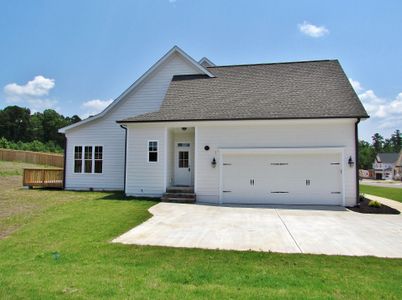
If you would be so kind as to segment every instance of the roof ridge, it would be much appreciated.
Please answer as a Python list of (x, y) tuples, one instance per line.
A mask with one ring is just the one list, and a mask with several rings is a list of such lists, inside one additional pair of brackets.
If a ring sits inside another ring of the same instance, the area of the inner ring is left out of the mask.
[(244, 67), (248, 66), (267, 65), (286, 64), (308, 63), (316, 62), (320, 62), (339, 61), (336, 59), (322, 59), (320, 60), (315, 60), (295, 61), (280, 62), (266, 63), (261, 63), (243, 64), (223, 65), (219, 65), (208, 67), (206, 68), (209, 69), (215, 68), (234, 67)]

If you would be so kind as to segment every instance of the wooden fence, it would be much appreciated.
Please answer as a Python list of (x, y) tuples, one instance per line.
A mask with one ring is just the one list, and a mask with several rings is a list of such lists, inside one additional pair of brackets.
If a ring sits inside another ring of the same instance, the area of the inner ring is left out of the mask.
[(34, 187), (44, 187), (63, 188), (63, 176), (64, 174), (63, 169), (34, 169), (24, 168), (23, 173), (23, 185), (31, 188)]
[(35, 164), (47, 165), (62, 168), (64, 167), (64, 155), (62, 154), (45, 153), (41, 152), (25, 151), (6, 149), (0, 149), (0, 160), (11, 161), (17, 161)]

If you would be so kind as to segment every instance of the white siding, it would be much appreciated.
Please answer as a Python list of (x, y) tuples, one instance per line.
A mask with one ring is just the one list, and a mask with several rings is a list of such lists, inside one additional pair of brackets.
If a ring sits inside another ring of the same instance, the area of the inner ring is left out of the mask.
[[(154, 71), (152, 75), (103, 117), (99, 119), (67, 131), (66, 135), (68, 143), (67, 152), (66, 175), (66, 189), (87, 189), (91, 188), (105, 190), (122, 190), (124, 183), (124, 131), (115, 121), (152, 111), (157, 111), (163, 100), (170, 82), (173, 75), (184, 74), (196, 74), (200, 72), (178, 54), (174, 54)], [(92, 145), (103, 145), (104, 158), (103, 159), (103, 174), (73, 174), (73, 153), (75, 145)]]
[[(265, 148), (269, 148), (276, 147), (280, 148), (291, 147), (344, 147), (344, 153), (343, 161), (346, 165), (344, 173), (345, 195), (346, 206), (354, 205), (356, 200), (356, 186), (355, 167), (351, 168), (346, 164), (350, 155), (355, 162), (355, 152), (354, 120), (297, 120), (281, 121), (267, 121), (258, 123), (245, 121), (241, 122), (201, 123), (197, 123), (197, 133), (195, 137), (196, 141), (198, 157), (196, 163), (196, 187), (197, 201), (206, 202), (218, 203), (219, 197), (220, 170), (219, 169), (219, 148), (252, 148), (256, 147)], [(216, 168), (211, 168), (211, 161), (215, 157), (218, 163)], [(205, 145), (211, 146), (209, 151), (204, 150)]]
[[(148, 196), (150, 197), (159, 196), (165, 191), (166, 183), (166, 178), (165, 176), (167, 159), (166, 152), (166, 128), (163, 126), (152, 126), (139, 125), (135, 126), (128, 126), (127, 169), (127, 173), (126, 194), (136, 196)], [(148, 162), (148, 140), (158, 140), (158, 162)]]

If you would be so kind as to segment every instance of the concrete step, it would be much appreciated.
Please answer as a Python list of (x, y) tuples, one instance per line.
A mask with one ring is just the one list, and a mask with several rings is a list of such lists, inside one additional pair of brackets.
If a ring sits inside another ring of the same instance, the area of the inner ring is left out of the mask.
[(172, 187), (168, 187), (166, 190), (167, 193), (194, 193), (194, 188), (192, 187), (188, 187), (174, 186), (170, 186)]
[(195, 203), (195, 197), (188, 198), (184, 198), (168, 197), (162, 197), (161, 200), (163, 202), (181, 203)]
[(163, 196), (164, 197), (170, 198), (168, 197), (177, 198), (194, 198), (197, 196), (193, 193), (164, 193)]

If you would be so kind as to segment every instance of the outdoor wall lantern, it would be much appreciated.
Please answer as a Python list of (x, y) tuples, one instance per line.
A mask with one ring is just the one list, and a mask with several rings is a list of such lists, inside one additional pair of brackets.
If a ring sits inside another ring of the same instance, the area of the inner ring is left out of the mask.
[(211, 163), (211, 165), (214, 169), (216, 167), (217, 163), (215, 157), (214, 157)]
[(351, 156), (350, 156), (348, 160), (348, 163), (350, 167), (353, 167), (354, 166), (354, 162)]

